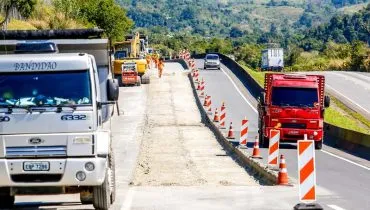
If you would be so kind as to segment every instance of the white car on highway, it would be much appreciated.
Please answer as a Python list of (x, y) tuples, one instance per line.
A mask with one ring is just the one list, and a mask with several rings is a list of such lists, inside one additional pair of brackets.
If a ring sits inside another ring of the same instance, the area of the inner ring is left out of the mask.
[(204, 60), (204, 69), (211, 68), (220, 69), (220, 60), (219, 55), (215, 54), (207, 54)]

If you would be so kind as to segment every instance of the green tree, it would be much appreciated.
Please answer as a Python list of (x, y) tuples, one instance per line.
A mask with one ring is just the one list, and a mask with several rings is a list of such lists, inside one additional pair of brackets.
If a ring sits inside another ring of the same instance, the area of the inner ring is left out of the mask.
[(3, 8), (5, 12), (5, 18), (0, 23), (0, 27), (4, 27), (3, 26), (9, 19), (11, 10), (14, 8), (24, 17), (27, 18), (31, 15), (37, 2), (37, 0), (2, 0), (2, 4), (4, 8)]
[(104, 30), (108, 37), (114, 39), (123, 39), (123, 36), (130, 30), (133, 25), (133, 21), (126, 16), (126, 11), (119, 5), (113, 0), (91, 0), (87, 1), (78, 1), (80, 9), (80, 15), (84, 20), (93, 24)]

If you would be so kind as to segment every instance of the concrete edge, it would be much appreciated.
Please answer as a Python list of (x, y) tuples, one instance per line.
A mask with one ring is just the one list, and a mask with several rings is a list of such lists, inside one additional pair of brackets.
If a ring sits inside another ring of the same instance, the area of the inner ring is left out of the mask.
[(193, 92), (196, 102), (202, 117), (202, 122), (206, 124), (211, 130), (214, 134), (219, 142), (222, 146), (229, 154), (234, 155), (238, 162), (242, 167), (250, 169), (250, 171), (254, 177), (264, 184), (269, 185), (275, 185), (277, 180), (278, 173), (277, 171), (268, 169), (267, 165), (263, 164), (261, 160), (253, 159), (249, 153), (245, 149), (241, 149), (233, 146), (226, 138), (225, 136), (215, 123), (211, 119), (211, 115), (207, 114), (207, 113), (203, 106), (200, 98), (196, 89), (194, 79), (189, 72), (188, 76)]

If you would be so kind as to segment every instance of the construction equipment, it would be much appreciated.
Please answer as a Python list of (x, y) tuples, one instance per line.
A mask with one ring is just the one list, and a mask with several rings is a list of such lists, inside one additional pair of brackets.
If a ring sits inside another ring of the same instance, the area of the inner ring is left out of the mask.
[(318, 150), (322, 148), (323, 138), (324, 116), (325, 108), (329, 107), (330, 103), (330, 98), (324, 94), (325, 82), (325, 77), (321, 75), (287, 74), (267, 73), (265, 77), (264, 94), (264, 98), (259, 100), (258, 111), (259, 109), (259, 131), (261, 147), (268, 147), (269, 141), (269, 134), (271, 129), (276, 129), (280, 130), (281, 136), (280, 135), (281, 142), (295, 141), (303, 139), (304, 135), (308, 135), (308, 138), (315, 141), (315, 146)]
[(137, 64), (134, 62), (125, 62), (127, 63), (123, 63), (121, 68), (122, 72), (122, 78), (121, 76), (122, 81), (121, 81), (124, 86), (127, 85), (135, 85), (140, 86), (141, 84), (141, 80), (139, 76), (138, 75), (137, 68)]
[(146, 84), (150, 83), (149, 75), (147, 74), (148, 66), (147, 62), (145, 58), (145, 53), (147, 46), (147, 37), (142, 35), (141, 37), (139, 33), (135, 33), (135, 35), (125, 37), (125, 41), (121, 42), (117, 42), (113, 44), (114, 58), (113, 65), (115, 78), (116, 78), (120, 81), (120, 85), (122, 85), (122, 64), (129, 62), (135, 62), (137, 67), (137, 72), (141, 79), (141, 83)]

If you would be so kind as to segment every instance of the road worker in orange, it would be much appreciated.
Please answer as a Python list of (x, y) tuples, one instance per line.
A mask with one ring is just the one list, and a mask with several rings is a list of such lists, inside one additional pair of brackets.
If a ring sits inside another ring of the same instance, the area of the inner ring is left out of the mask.
[(163, 58), (160, 58), (158, 62), (158, 68), (159, 78), (161, 78), (164, 68), (164, 62)]
[(149, 69), (151, 69), (151, 56), (150, 55), (146, 55), (146, 60), (148, 68)]

